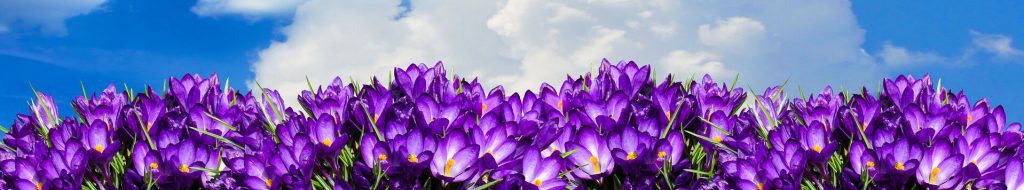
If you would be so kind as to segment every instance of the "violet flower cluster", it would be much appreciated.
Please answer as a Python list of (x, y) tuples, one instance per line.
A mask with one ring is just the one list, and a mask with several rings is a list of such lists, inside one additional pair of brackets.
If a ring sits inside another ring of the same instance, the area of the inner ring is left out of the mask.
[(931, 79), (905, 76), (885, 80), (878, 92), (835, 92), (827, 86), (823, 92), (790, 99), (782, 90), (786, 85), (771, 87), (760, 94), (715, 81), (709, 78), (681, 80), (670, 75), (658, 81), (649, 67), (629, 62), (610, 63), (605, 60), (596, 72), (568, 78), (558, 87), (543, 83), (537, 91), (509, 93), (500, 86), (487, 90), (476, 80), (448, 74), (442, 64), (396, 68), (390, 81), (382, 84), (376, 77), (368, 84), (346, 83), (338, 77), (329, 85), (314, 88), (312, 84), (296, 100), (301, 107), (289, 107), (277, 91), (261, 87), (254, 92), (241, 92), (221, 84), (217, 76), (188, 75), (169, 79), (161, 93), (148, 86), (144, 92), (118, 91), (112, 85), (99, 94), (78, 97), (71, 104), (78, 117), (61, 118), (51, 96), (36, 91), (28, 114), (21, 114), (4, 133), (0, 162), (0, 189), (437, 189), (912, 189), (956, 189), (967, 188), (1018, 189), (1024, 187), (1020, 123), (1007, 124), (1002, 106), (991, 107), (985, 99), (972, 103), (966, 96), (932, 84)]

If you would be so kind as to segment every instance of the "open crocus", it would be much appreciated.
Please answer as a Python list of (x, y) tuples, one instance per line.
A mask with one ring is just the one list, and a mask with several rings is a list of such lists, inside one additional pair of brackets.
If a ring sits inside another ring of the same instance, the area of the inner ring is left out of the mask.
[(88, 151), (89, 161), (93, 164), (102, 165), (106, 165), (120, 149), (121, 144), (119, 140), (112, 139), (113, 135), (108, 130), (105, 122), (96, 122), (87, 127), (83, 127), (84, 131), (82, 134), (84, 135), (83, 144)]
[(567, 151), (576, 151), (568, 157), (574, 167), (581, 167), (571, 173), (575, 176), (582, 179), (598, 179), (611, 173), (615, 166), (613, 161), (613, 157), (606, 141), (603, 137), (599, 135), (595, 129), (586, 127), (580, 129), (577, 137), (574, 142), (566, 142)]
[(562, 159), (556, 155), (545, 157), (541, 156), (539, 149), (532, 147), (528, 147), (525, 151), (522, 158), (522, 173), (524, 180), (527, 184), (520, 185), (525, 189), (539, 189), (543, 190), (554, 189), (564, 189), (566, 182), (558, 177), (560, 170), (562, 167)]
[(949, 189), (958, 185), (962, 177), (957, 175), (961, 170), (964, 156), (956, 151), (953, 146), (949, 141), (942, 139), (938, 139), (928, 151), (924, 155), (916, 173), (917, 180), (922, 184), (926, 184), (932, 187), (942, 189)]
[(435, 148), (435, 156), (430, 165), (431, 172), (434, 176), (439, 178), (446, 182), (460, 182), (465, 181), (474, 176), (478, 169), (474, 166), (478, 159), (478, 153), (480, 149), (479, 145), (470, 144), (466, 135), (462, 130), (453, 130), (445, 136), (443, 141)]

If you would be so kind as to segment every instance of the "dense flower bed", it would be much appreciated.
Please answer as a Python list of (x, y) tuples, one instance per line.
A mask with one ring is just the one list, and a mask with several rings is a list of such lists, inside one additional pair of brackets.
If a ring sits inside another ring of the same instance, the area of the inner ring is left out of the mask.
[(831, 189), (974, 188), (1017, 189), (1023, 186), (1020, 123), (1007, 124), (1002, 106), (992, 109), (984, 99), (972, 104), (965, 95), (932, 84), (929, 78), (900, 77), (885, 80), (879, 92), (837, 93), (828, 87), (820, 93), (789, 99), (782, 86), (771, 87), (759, 95), (708, 78), (683, 80), (671, 76), (656, 81), (648, 66), (641, 67), (631, 62), (603, 63), (597, 73), (568, 78), (559, 88), (543, 83), (537, 92), (509, 93), (498, 87), (486, 91), (479, 83), (454, 75), (451, 81), (443, 66), (412, 65), (396, 69), (390, 83), (346, 84), (339, 78), (328, 86), (311, 86), (296, 99), (302, 108), (288, 108), (276, 90), (266, 89), (243, 93), (220, 84), (216, 76), (188, 75), (168, 80), (162, 92), (147, 87), (144, 92), (117, 91), (112, 85), (96, 96), (76, 98), (71, 105), (79, 117), (61, 119), (51, 97), (37, 91), (29, 115), (19, 115), (4, 136), (0, 162), (4, 189), (144, 189), (155, 188), (178, 189), (419, 189), (424, 188), (569, 189)]

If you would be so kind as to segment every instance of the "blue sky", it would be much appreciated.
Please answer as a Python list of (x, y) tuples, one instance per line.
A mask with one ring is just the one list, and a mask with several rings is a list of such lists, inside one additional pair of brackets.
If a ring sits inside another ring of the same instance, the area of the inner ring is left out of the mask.
[[(276, 88), (293, 88), (307, 76), (322, 83), (337, 75), (361, 78), (386, 72), (393, 65), (443, 60), (461, 74), (480, 76), (489, 84), (504, 84), (513, 89), (525, 89), (587, 69), (601, 59), (632, 59), (677, 73), (709, 73), (723, 81), (738, 73), (756, 90), (788, 78), (816, 90), (825, 84), (874, 87), (882, 77), (930, 73), (950, 89), (963, 89), (971, 99), (986, 97), (993, 103), (1006, 106), (1010, 121), (1024, 120), (1024, 85), (1019, 78), (1024, 72), (1024, 42), (1015, 39), (1024, 37), (1024, 5), (1018, 1), (826, 1), (816, 4), (786, 1), (771, 4), (687, 2), (642, 6), (572, 2), (506, 2), (451, 5), (435, 1), (256, 1), (216, 0), (188, 1), (126, 1), (82, 0), (82, 4), (44, 1), (0, 3), (0, 18), (0, 63), (6, 71), (0, 78), (0, 121), (10, 121), (16, 113), (25, 113), (31, 96), (30, 81), (38, 90), (54, 95), (63, 115), (71, 114), (70, 100), (81, 94), (80, 80), (88, 91), (100, 91), (109, 83), (140, 89), (146, 84), (159, 86), (169, 77), (192, 73), (217, 73), (235, 88), (249, 89), (255, 79)], [(66, 12), (48, 15), (32, 8)], [(556, 65), (552, 62), (574, 62)]]

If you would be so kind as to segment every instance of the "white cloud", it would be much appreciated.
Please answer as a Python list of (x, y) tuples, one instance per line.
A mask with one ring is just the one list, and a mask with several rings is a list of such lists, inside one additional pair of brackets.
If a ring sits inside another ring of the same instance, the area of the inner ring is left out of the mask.
[(291, 14), (297, 7), (307, 0), (200, 0), (191, 8), (192, 12), (200, 16), (214, 16), (232, 14), (242, 15), (248, 18), (254, 19), (266, 16), (271, 16)]
[(780, 84), (788, 78), (802, 84), (805, 89), (821, 88), (828, 84), (849, 86), (872, 85), (881, 75), (871, 55), (862, 54), (863, 30), (858, 26), (848, 1), (784, 1), (774, 2), (746, 1), (735, 2), (643, 1), (635, 2), (583, 0), (548, 1), (544, 0), (472, 1), (426, 0), (413, 2), (416, 8), (402, 19), (394, 21), (393, 16), (401, 11), (396, 2), (361, 0), (350, 1), (310, 0), (296, 9), (293, 23), (282, 30), (287, 40), (273, 42), (269, 48), (262, 50), (252, 68), (261, 84), (283, 90), (284, 96), (293, 96), (305, 88), (305, 75), (316, 84), (323, 84), (336, 75), (353, 77), (363, 81), (374, 75), (386, 78), (394, 66), (443, 60), (450, 71), (469, 76), (479, 76), (485, 85), (492, 86), (500, 84), (511, 90), (536, 89), (541, 82), (558, 83), (568, 74), (577, 75), (595, 68), (602, 58), (634, 60), (641, 64), (651, 64), (662, 78), (666, 72), (687, 75), (694, 73), (710, 73), (721, 81), (730, 81), (736, 73), (741, 74), (741, 85), (758, 88)]
[(1013, 38), (1004, 35), (994, 34), (988, 34), (977, 32), (978, 31), (970, 31), (972, 37), (972, 41), (974, 45), (983, 50), (987, 52), (992, 53), (1000, 57), (1005, 58), (1011, 58), (1024, 56), (1024, 51), (1023, 51), (1012, 46)]
[(0, 1), (0, 33), (8, 32), (21, 27), (35, 29), (37, 28), (44, 33), (62, 35), (66, 34), (66, 29), (64, 25), (64, 21), (69, 18), (80, 15), (86, 14), (95, 10), (107, 1), (105, 0), (14, 0), (12, 1)]
[(922, 52), (910, 51), (903, 47), (894, 45), (888, 42), (883, 44), (883, 48), (878, 55), (884, 63), (891, 65), (925, 64), (930, 63), (937, 63), (941, 62), (945, 59), (938, 54), (933, 52)]

